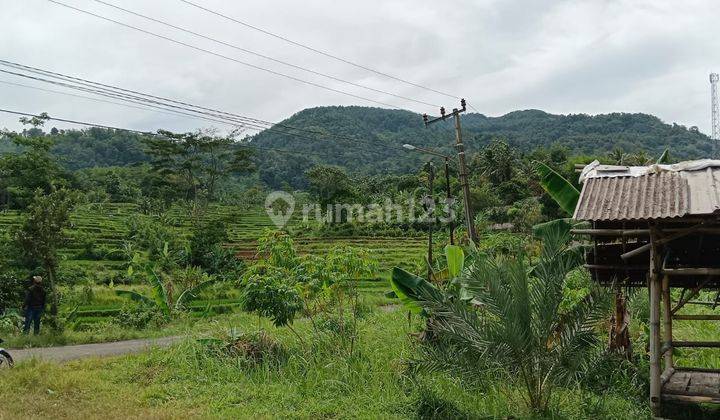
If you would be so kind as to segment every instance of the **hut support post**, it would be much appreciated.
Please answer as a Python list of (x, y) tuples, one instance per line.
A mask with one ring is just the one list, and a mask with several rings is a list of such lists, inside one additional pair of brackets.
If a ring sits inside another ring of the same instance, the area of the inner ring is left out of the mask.
[(661, 287), (661, 280), (659, 274), (658, 265), (659, 259), (657, 247), (654, 240), (656, 236), (651, 234), (650, 270), (649, 283), (649, 304), (650, 308), (649, 323), (649, 347), (650, 369), (650, 404), (654, 414), (659, 412), (661, 401), (661, 380), (660, 357), (661, 350), (660, 343), (660, 309)]
[(663, 315), (663, 344), (662, 349), (665, 350), (664, 357), (664, 367), (665, 371), (669, 371), (674, 368), (673, 363), (673, 347), (672, 318), (671, 301), (669, 281), (669, 276), (664, 274), (662, 281), (662, 293)]

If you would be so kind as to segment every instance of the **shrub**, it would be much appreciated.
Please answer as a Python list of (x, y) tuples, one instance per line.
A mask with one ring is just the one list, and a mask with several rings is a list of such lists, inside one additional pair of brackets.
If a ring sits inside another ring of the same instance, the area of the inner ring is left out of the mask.
[[(519, 250), (512, 256), (494, 258), (478, 255), (461, 280), (472, 299), (472, 306), (434, 288), (417, 289), (429, 327), (435, 339), (426, 343), (427, 347), (435, 347), (444, 351), (428, 352), (425, 366), (429, 369), (446, 369), (464, 376), (473, 376), (480, 372), (493, 371), (520, 385), (529, 408), (538, 413), (546, 413), (554, 387), (576, 383), (588, 371), (598, 352), (599, 341), (594, 329), (608, 313), (607, 300), (600, 299), (605, 295), (595, 288), (574, 304), (564, 300), (569, 273), (581, 263), (581, 253), (568, 245), (570, 240), (569, 231), (558, 230), (543, 232), (543, 247), (534, 264)], [(564, 313), (559, 311), (564, 302), (567, 306)], [(445, 356), (454, 352), (452, 359)]]
[(0, 273), (0, 315), (4, 313), (7, 310), (13, 308), (20, 308), (23, 302), (25, 293), (25, 283), (17, 273), (9, 272)]
[(225, 336), (220, 338), (202, 339), (198, 341), (205, 345), (213, 354), (223, 357), (229, 357), (237, 359), (251, 367), (262, 365), (278, 366), (287, 360), (288, 353), (285, 347), (278, 341), (264, 331), (248, 333), (240, 332), (233, 328), (229, 330)]
[(267, 270), (262, 270), (247, 278), (243, 293), (243, 305), (245, 309), (271, 319), (275, 326), (285, 326), (291, 324), (296, 316), (303, 308), (303, 303), (298, 285), (285, 271), (267, 266)]
[(139, 305), (124, 306), (119, 313), (114, 318), (114, 322), (121, 327), (140, 330), (150, 327), (158, 327), (166, 323), (169, 320), (161, 312), (151, 306), (150, 305)]

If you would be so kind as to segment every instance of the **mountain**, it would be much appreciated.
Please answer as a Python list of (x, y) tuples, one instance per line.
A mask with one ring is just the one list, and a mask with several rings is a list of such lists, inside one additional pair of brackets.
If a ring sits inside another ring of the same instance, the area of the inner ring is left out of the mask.
[[(303, 186), (302, 172), (316, 163), (334, 164), (345, 168), (354, 173), (371, 174), (415, 172), (423, 160), (421, 154), (401, 148), (404, 143), (431, 148), (452, 155), (455, 134), (452, 119), (425, 128), (419, 115), (406, 111), (352, 106), (346, 107), (333, 106), (306, 109), (281, 122), (273, 130), (263, 131), (249, 140), (258, 147), (291, 150), (298, 153), (280, 153), (264, 150), (260, 152), (259, 177), (268, 185), (279, 187), (285, 183), (297, 188)], [(554, 146), (566, 147), (572, 155), (592, 155), (603, 156), (615, 149), (621, 149), (627, 153), (645, 151), (651, 156), (659, 156), (667, 146), (671, 149), (673, 157), (677, 159), (692, 159), (710, 156), (712, 145), (709, 137), (692, 128), (662, 122), (659, 118), (643, 113), (615, 113), (591, 116), (583, 114), (556, 115), (537, 110), (514, 111), (497, 118), (475, 113), (464, 114), (462, 118), (464, 142), (469, 153), (477, 151), (494, 139), (502, 139), (523, 152)], [(294, 137), (283, 132), (290, 132), (299, 136)]]
[[(331, 106), (305, 109), (267, 130), (246, 139), (250, 146), (257, 147), (258, 175), (263, 182), (274, 188), (284, 187), (301, 188), (307, 186), (303, 173), (317, 163), (338, 165), (356, 174), (414, 173), (428, 157), (401, 147), (406, 143), (431, 148), (452, 155), (455, 134), (452, 119), (424, 128), (421, 116), (407, 111), (353, 106), (347, 107)], [(583, 114), (555, 115), (537, 110), (513, 111), (497, 118), (475, 113), (463, 114), (462, 120), (465, 146), (469, 153), (477, 151), (494, 139), (502, 139), (524, 152), (558, 145), (568, 149), (570, 154), (603, 156), (618, 148), (630, 154), (642, 150), (650, 156), (659, 156), (667, 146), (675, 159), (691, 159), (711, 156), (711, 140), (695, 128), (666, 124), (656, 117), (645, 114), (616, 113), (592, 116)], [(140, 135), (98, 128), (80, 130), (51, 130), (55, 143), (53, 150), (68, 169), (102, 166), (127, 166), (147, 161)], [(0, 153), (14, 151), (8, 141), (0, 141)]]

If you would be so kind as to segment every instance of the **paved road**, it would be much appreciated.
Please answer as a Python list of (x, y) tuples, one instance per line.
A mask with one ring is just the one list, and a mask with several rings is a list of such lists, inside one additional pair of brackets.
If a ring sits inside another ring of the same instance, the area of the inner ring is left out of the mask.
[(61, 362), (90, 357), (98, 357), (113, 356), (125, 354), (142, 352), (152, 347), (167, 347), (183, 339), (184, 338), (180, 336), (149, 339), (142, 339), (103, 343), (37, 348), (9, 350), (15, 362), (19, 362), (35, 358), (47, 361)]

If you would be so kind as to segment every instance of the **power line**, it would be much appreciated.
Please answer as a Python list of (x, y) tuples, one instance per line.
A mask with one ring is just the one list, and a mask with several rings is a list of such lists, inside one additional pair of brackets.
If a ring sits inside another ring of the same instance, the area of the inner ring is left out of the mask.
[(253, 51), (227, 42), (181, 27), (172, 24), (162, 20), (158, 19), (136, 12), (124, 8), (101, 0), (92, 0), (96, 2), (133, 15), (198, 37), (256, 56), (287, 66), (336, 81), (390, 96), (428, 106), (435, 107), (439, 107), (439, 105), (420, 100), (364, 85), (301, 66)]
[(85, 14), (134, 30), (183, 46), (249, 67), (292, 80), (326, 90), (387, 107), (401, 109), (401, 107), (380, 101), (375, 100), (348, 92), (310, 81), (260, 66), (249, 63), (209, 50), (165, 36), (134, 26), (109, 18), (66, 4), (56, 0), (46, 0), (50, 2), (75, 11)]
[[(278, 128), (305, 132), (315, 136), (323, 136), (342, 140), (351, 141), (356, 145), (364, 142), (357, 138), (296, 127), (282, 123), (275, 123), (227, 112), (153, 95), (79, 78), (4, 60), (0, 60), (0, 65), (28, 72), (62, 80), (66, 82), (76, 83), (85, 86), (81, 87), (73, 85), (0, 69), (0, 72), (53, 84), (116, 99), (158, 108), (154, 105), (148, 105), (147, 102), (175, 109), (187, 110), (218, 118), (229, 119), (235, 123), (239, 123), (249, 128), (265, 128), (272, 132), (276, 132), (310, 140), (315, 140), (315, 138), (303, 137), (295, 133), (285, 132)], [(373, 147), (379, 146), (395, 151), (395, 148), (376, 141), (368, 141), (363, 144)], [(184, 106), (177, 106), (157, 101), (163, 101)], [(143, 97), (154, 98), (151, 101)]]
[[(188, 116), (230, 125), (236, 127), (242, 127), (257, 131), (265, 131), (308, 141), (314, 141), (318, 139), (272, 127), (267, 127), (257, 124), (242, 122), (222, 120), (200, 116), (172, 109), (163, 108), (162, 106), (184, 109), (194, 112), (202, 113), (202, 111), (197, 111), (190, 108), (178, 107), (168, 104), (152, 101), (146, 101), (140, 97), (132, 97), (129, 99), (125, 96), (114, 94), (111, 90), (110, 92), (82, 87), (64, 83), (0, 69), (0, 72), (44, 82), (64, 87), (83, 91), (123, 101), (143, 105), (141, 106), (160, 110), (175, 114)], [(378, 151), (365, 148), (361, 148), (365, 153), (376, 154), (386, 156)], [(68, 94), (65, 92), (61, 92), (44, 89), (41, 89), (45, 91), (63, 94)], [(366, 143), (356, 143), (353, 146), (365, 145), (370, 146)], [(124, 105), (111, 101), (102, 101), (119, 105)], [(80, 96), (89, 99), (94, 99), (78, 95), (72, 96)], [(28, 85), (14, 84), (20, 86), (26, 86)], [(204, 113), (208, 115), (213, 115), (215, 114)]]
[(305, 49), (324, 56), (379, 75), (419, 88), (439, 94), (448, 97), (456, 99), (461, 99), (460, 97), (418, 84), (389, 74), (349, 60), (315, 48), (269, 31), (258, 27), (221, 13), (207, 8), (187, 0), (178, 0), (194, 7), (233, 22), (291, 44)]
[[(313, 141), (317, 140), (316, 138), (278, 129), (274, 127), (265, 127), (261, 125), (245, 122), (239, 123), (233, 119), (229, 121), (203, 117), (172, 109), (163, 108), (162, 106), (167, 106), (173, 108), (187, 109), (193, 112), (203, 113), (201, 111), (197, 111), (190, 108), (176, 107), (172, 105), (151, 101), (143, 101), (143, 98), (138, 98), (139, 101), (110, 93), (64, 83), (8, 71), (0, 68), (0, 72), (45, 82), (60, 86), (92, 93), (106, 97), (113, 98), (132, 103), (140, 104), (143, 106), (188, 116), (231, 125), (236, 127), (240, 126), (258, 131), (266, 131), (277, 134), (301, 139), (308, 141)], [(380, 151), (362, 148), (363, 152), (385, 156)], [(363, 145), (370, 146), (366, 143), (356, 143), (353, 146)], [(204, 113), (208, 115), (214, 114)], [(384, 147), (390, 148), (388, 145)]]
[[(109, 92), (70, 84), (51, 80), (1, 69), (0, 72), (37, 81), (48, 83), (59, 86), (91, 93), (110, 98), (119, 99), (123, 101), (142, 105), (147, 107), (151, 107), (191, 117), (198, 117), (197, 115), (184, 112), (171, 110), (166, 108), (162, 108), (163, 105), (171, 108), (184, 109), (193, 112), (198, 112), (188, 108), (174, 107), (170, 105), (165, 105), (158, 102), (146, 100), (142, 98), (119, 94)], [(245, 124), (237, 121), (227, 119), (223, 120), (213, 119), (201, 117), (207, 120), (236, 126), (245, 126)], [(215, 116), (212, 114), (206, 113), (206, 115)]]
[(124, 107), (155, 112), (170, 115), (189, 115), (194, 118), (202, 120), (218, 122), (239, 127), (240, 125), (224, 121), (216, 120), (199, 116), (193, 116), (189, 114), (183, 114), (169, 110), (165, 111), (148, 107), (132, 105), (118, 102), (110, 101), (72, 93), (49, 89), (40, 88), (40, 87), (0, 80), (2, 84), (20, 87), (51, 93), (75, 97), (98, 102), (111, 104)]
[[(39, 118), (78, 125), (127, 132), (156, 137), (166, 137), (161, 134), (157, 133), (117, 127), (82, 121), (68, 119), (34, 114), (11, 110), (5, 109), (0, 109), (0, 112), (22, 116)], [(282, 153), (286, 153), (306, 155), (313, 155), (321, 157), (325, 157), (319, 153), (307, 152), (300, 152), (281, 149), (250, 145), (236, 143), (236, 146), (241, 147), (262, 150), (272, 151)]]

